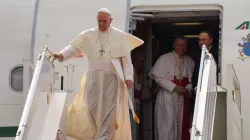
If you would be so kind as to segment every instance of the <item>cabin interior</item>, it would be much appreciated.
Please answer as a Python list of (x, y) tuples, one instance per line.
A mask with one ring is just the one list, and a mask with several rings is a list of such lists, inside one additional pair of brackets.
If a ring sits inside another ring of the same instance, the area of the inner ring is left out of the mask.
[[(212, 34), (213, 40), (212, 47), (215, 47), (218, 52), (220, 52), (220, 11), (215, 10), (211, 11), (189, 11), (171, 12), (143, 11), (131, 12), (131, 23), (130, 32), (136, 36), (144, 40), (146, 42), (142, 46), (136, 49), (132, 52), (132, 60), (134, 64), (137, 58), (138, 59), (137, 51), (144, 55), (143, 68), (142, 74), (143, 76), (143, 83), (141, 95), (139, 99), (139, 108), (141, 123), (136, 126), (136, 134), (133, 134), (136, 140), (154, 140), (154, 106), (157, 94), (154, 92), (155, 84), (147, 75), (150, 69), (161, 55), (169, 52), (173, 51), (173, 42), (175, 37), (181, 35), (187, 38), (188, 42), (187, 49), (187, 55), (194, 59), (196, 59), (197, 54), (201, 53), (201, 49), (198, 43), (198, 36), (200, 31), (204, 30), (208, 30)], [(193, 97), (192, 101), (194, 104), (195, 97)], [(219, 58), (220, 61), (220, 56), (212, 56)], [(219, 70), (217, 73), (219, 78)]]

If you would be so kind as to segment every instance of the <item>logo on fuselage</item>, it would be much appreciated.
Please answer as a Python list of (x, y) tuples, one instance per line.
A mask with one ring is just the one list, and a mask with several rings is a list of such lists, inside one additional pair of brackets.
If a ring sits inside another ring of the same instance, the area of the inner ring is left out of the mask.
[[(248, 58), (250, 58), (250, 34), (249, 32), (246, 36), (242, 37), (240, 42), (237, 44), (238, 48), (239, 57), (238, 58), (242, 60), (244, 60)], [(250, 30), (250, 21), (245, 21), (243, 22), (234, 29), (236, 30), (244, 30), (242, 31)]]
[(240, 57), (239, 55), (239, 59), (244, 60), (250, 57), (250, 33), (248, 34), (247, 35), (247, 36), (242, 38), (241, 40), (242, 41), (238, 43), (238, 50)]
[(249, 24), (250, 26), (250, 21), (245, 21), (242, 23), (237, 27), (236, 28), (235, 30), (249, 30), (250, 28)]

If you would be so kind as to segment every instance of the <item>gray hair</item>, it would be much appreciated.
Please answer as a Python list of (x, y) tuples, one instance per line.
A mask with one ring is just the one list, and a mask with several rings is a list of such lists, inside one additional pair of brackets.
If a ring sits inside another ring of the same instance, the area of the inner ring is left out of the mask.
[(174, 44), (175, 44), (177, 40), (183, 40), (188, 41), (186, 40), (188, 39), (183, 36), (177, 36), (174, 40)]

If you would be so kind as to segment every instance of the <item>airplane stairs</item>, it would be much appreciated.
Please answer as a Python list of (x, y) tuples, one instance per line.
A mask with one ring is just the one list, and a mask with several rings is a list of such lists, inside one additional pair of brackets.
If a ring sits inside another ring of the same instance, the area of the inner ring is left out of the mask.
[(66, 102), (67, 92), (56, 92), (58, 93), (53, 92), (54, 78), (54, 69), (53, 62), (47, 56), (48, 50), (46, 46), (40, 55), (39, 54), (34, 72), (30, 87), (24, 107), (23, 111), (18, 130), (16, 136), (15, 140), (66, 140), (67, 138), (65, 133), (66, 127), (66, 123), (67, 109)]

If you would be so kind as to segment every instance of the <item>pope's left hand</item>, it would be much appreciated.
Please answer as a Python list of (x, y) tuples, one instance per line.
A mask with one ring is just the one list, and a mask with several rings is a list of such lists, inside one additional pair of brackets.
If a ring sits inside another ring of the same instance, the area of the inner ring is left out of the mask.
[(132, 86), (133, 82), (130, 80), (126, 80), (125, 83), (128, 89), (130, 89)]

